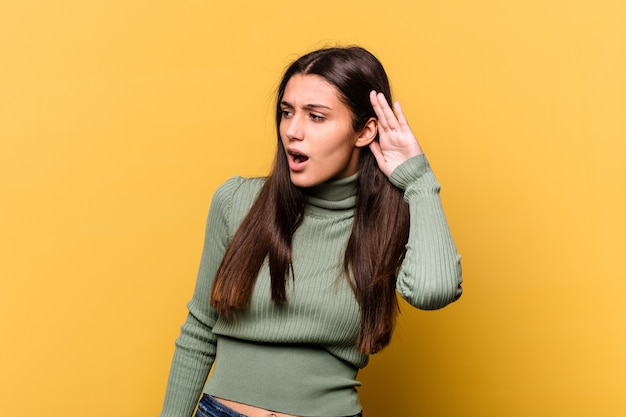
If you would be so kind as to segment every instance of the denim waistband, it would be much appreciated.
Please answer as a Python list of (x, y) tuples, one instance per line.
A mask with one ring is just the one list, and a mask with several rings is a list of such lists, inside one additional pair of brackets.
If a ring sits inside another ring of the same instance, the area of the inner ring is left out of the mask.
[(245, 415), (240, 413), (239, 413), (216, 400), (215, 398), (208, 394), (204, 394), (198, 404), (198, 408), (195, 417), (249, 417)]
[[(198, 404), (198, 408), (196, 412), (195, 417), (249, 417), (240, 413), (239, 413), (223, 404), (210, 395), (204, 394)], [(362, 417), (362, 413), (359, 413), (353, 416), (345, 416), (348, 417)]]

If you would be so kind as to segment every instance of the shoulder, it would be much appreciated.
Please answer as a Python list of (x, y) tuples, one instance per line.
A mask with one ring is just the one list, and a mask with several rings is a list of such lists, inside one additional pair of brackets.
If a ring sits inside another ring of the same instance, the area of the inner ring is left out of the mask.
[(214, 201), (218, 201), (223, 202), (223, 201), (235, 199), (250, 200), (254, 201), (260, 190), (265, 182), (265, 178), (246, 178), (238, 176), (236, 177), (232, 177), (220, 185), (214, 193)]
[(246, 178), (238, 176), (229, 179), (220, 185), (214, 193), (211, 205), (211, 211), (215, 210), (220, 212), (232, 221), (239, 223), (247, 213), (258, 195), (266, 180), (265, 178)]

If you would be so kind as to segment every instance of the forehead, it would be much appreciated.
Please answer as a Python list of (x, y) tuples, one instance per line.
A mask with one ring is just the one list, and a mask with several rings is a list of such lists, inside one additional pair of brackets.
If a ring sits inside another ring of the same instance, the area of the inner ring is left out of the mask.
[(327, 105), (342, 103), (339, 97), (338, 89), (320, 76), (311, 74), (296, 74), (290, 78), (286, 85), (283, 96), (283, 100), (295, 105), (322, 104)]

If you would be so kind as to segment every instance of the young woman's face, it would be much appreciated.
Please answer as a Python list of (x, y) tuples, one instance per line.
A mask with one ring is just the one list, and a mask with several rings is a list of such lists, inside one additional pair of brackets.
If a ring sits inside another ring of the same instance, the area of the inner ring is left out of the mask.
[(288, 80), (280, 106), (282, 113), (279, 129), (280, 136), (289, 163), (290, 177), (293, 184), (300, 187), (311, 187), (333, 179), (343, 178), (357, 173), (360, 147), (364, 145), (360, 139), (362, 132), (355, 132), (352, 127), (352, 115), (350, 110), (339, 98), (336, 88), (319, 76), (296, 74)]

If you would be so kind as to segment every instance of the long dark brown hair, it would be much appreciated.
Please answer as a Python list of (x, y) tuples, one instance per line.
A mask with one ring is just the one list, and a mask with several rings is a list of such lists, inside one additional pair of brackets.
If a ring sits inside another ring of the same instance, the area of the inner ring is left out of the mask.
[[(234, 317), (237, 311), (247, 306), (261, 265), (267, 257), (271, 276), (271, 296), (275, 303), (286, 303), (286, 281), (292, 270), (292, 237), (302, 220), (305, 207), (305, 190), (293, 185), (290, 180), (288, 162), (279, 131), (282, 114), (280, 104), (288, 81), (294, 74), (319, 75), (336, 88), (342, 101), (352, 111), (352, 128), (359, 132), (371, 117), (377, 117), (369, 100), (370, 91), (382, 92), (391, 104), (392, 100), (388, 79), (382, 65), (371, 53), (359, 47), (321, 49), (304, 55), (291, 64), (286, 71), (278, 88), (276, 104), (276, 129), (278, 136), (278, 145), (273, 168), (253, 205), (236, 232), (217, 272), (210, 302), (223, 316)], [(357, 185), (357, 197), (352, 232), (345, 251), (344, 270), (360, 304), (360, 326), (357, 339), (357, 349), (366, 354), (378, 352), (389, 343), (398, 311), (398, 304), (395, 292), (397, 271), (404, 257), (408, 238), (409, 220), (408, 206), (403, 199), (403, 193), (392, 184), (379, 168), (375, 158), (367, 146), (360, 150)]]

